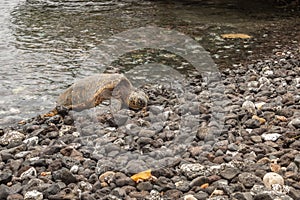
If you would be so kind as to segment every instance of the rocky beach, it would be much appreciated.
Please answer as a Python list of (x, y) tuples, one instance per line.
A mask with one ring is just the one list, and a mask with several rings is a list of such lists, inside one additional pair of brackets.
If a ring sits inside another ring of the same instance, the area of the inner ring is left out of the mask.
[(236, 66), (232, 69), (224, 69), (214, 76), (218, 79), (197, 75), (190, 75), (183, 83), (184, 92), (180, 92), (170, 86), (157, 84), (139, 86), (149, 97), (149, 104), (146, 110), (138, 111), (124, 109), (111, 114), (109, 102), (105, 102), (96, 108), (80, 112), (69, 111), (62, 107), (58, 107), (58, 114), (52, 117), (37, 117), (23, 121), (11, 127), (0, 128), (0, 200), (40, 200), (45, 199), (54, 200), (65, 199), (72, 200), (79, 199), (86, 200), (101, 199), (117, 200), (142, 199), (149, 200), (170, 199), (199, 200), (206, 199), (217, 200), (225, 199), (252, 200), (264, 199), (269, 200), (278, 199), (285, 200), (300, 199), (300, 51), (298, 43), (278, 49), (274, 49), (271, 55)]

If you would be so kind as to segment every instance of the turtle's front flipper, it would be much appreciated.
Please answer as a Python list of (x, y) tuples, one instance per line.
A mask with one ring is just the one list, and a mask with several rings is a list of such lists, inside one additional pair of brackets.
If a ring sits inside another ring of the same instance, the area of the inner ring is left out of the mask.
[(44, 118), (48, 117), (52, 117), (58, 114), (59, 114), (63, 116), (67, 115), (69, 110), (67, 107), (61, 106), (56, 106), (54, 109), (49, 112), (45, 114), (42, 114), (41, 117)]

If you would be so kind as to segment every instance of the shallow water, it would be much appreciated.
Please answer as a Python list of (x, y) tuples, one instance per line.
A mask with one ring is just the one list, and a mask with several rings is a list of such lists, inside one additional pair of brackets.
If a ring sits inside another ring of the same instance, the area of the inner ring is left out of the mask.
[[(116, 58), (105, 52), (106, 48), (114, 49), (104, 42), (112, 37), (126, 31), (134, 38), (134, 31), (143, 26), (162, 27), (190, 36), (208, 51), (219, 66), (228, 67), (272, 49), (272, 44), (267, 49), (265, 43), (273, 43), (274, 38), (269, 30), (265, 31), (265, 27), (272, 27), (278, 31), (278, 25), (290, 27), (298, 27), (299, 15), (294, 13), (280, 14), (275, 12), (267, 6), (253, 6), (237, 4), (235, 0), (225, 1), (174, 1), (168, 2), (164, 1), (114, 0), (109, 1), (99, 0), (88, 1), (84, 0), (3, 0), (0, 4), (0, 48), (0, 61), (1, 65), (0, 78), (0, 126), (11, 124), (16, 121), (43, 113), (54, 107), (56, 98), (60, 92), (77, 79), (96, 73), (105, 72), (104, 58), (112, 62)], [(148, 83), (168, 80), (167, 76), (174, 72), (174, 77), (178, 76), (177, 72), (165, 70), (169, 62), (162, 62), (161, 69), (163, 74), (153, 69), (153, 65), (147, 65), (152, 61), (151, 56), (141, 58), (135, 53), (133, 59), (123, 56), (125, 61), (116, 62), (125, 65), (122, 69), (137, 86), (142, 84), (138, 81), (146, 77)], [(235, 40), (227, 41), (221, 38), (220, 34), (232, 32), (248, 33), (254, 37), (250, 40)], [(292, 34), (296, 32), (292, 30), (281, 34), (288, 38), (288, 33)], [(178, 68), (184, 69), (188, 64), (179, 64)], [(137, 69), (125, 67), (131, 65), (138, 65)], [(163, 55), (171, 60), (174, 58), (169, 55)], [(120, 43), (117, 44), (116, 51), (120, 48)], [(297, 42), (295, 38), (290, 42)], [(169, 41), (167, 39), (161, 43)]]

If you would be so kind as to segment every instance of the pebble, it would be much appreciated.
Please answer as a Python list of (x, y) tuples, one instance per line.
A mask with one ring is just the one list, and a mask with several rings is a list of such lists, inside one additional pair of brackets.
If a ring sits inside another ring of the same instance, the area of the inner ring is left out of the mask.
[(247, 101), (249, 100), (245, 101), (242, 105), (242, 108), (246, 110), (248, 112), (252, 114), (256, 114), (256, 108), (255, 104), (251, 101)]
[(43, 200), (43, 195), (42, 193), (37, 191), (38, 190), (34, 190), (26, 192), (24, 196), (24, 200)]
[(25, 137), (26, 136), (22, 133), (17, 131), (12, 131), (5, 133), (2, 137), (1, 135), (0, 141), (0, 145), (4, 145), (3, 146), (13, 143), (17, 143), (22, 141)]
[(266, 141), (277, 141), (278, 139), (279, 138), (283, 135), (276, 133), (269, 134), (265, 133), (261, 135), (261, 138)]
[(278, 174), (274, 172), (270, 172), (266, 174), (265, 174), (263, 178), (263, 182), (266, 187), (270, 189), (272, 189), (272, 185), (279, 184), (281, 186), (285, 185), (284, 184), (284, 181), (283, 177)]
[[(149, 107), (142, 111), (124, 109), (109, 116), (97, 115), (100, 120), (95, 120), (95, 109), (89, 115), (89, 110), (68, 113), (66, 109), (60, 108), (59, 114), (49, 118), (35, 117), (13, 127), (0, 128), (0, 199), (81, 199), (85, 200), (104, 199), (212, 199), (243, 199), (247, 200), (260, 199), (300, 199), (299, 189), (300, 143), (297, 137), (300, 125), (299, 114), (299, 81), (295, 79), (299, 74), (299, 57), (279, 58), (271, 55), (269, 60), (258, 60), (254, 64), (239, 65), (234, 69), (220, 71), (218, 75), (203, 73), (200, 77), (192, 75), (186, 81), (183, 95), (170, 86), (163, 86), (159, 84), (148, 85), (143, 88), (149, 95)], [(132, 175), (144, 171), (149, 171), (147, 178), (136, 181), (131, 179)], [(269, 174), (275, 172), (280, 178), (275, 179)], [(109, 105), (109, 101), (106, 105), (102, 105), (101, 110)]]

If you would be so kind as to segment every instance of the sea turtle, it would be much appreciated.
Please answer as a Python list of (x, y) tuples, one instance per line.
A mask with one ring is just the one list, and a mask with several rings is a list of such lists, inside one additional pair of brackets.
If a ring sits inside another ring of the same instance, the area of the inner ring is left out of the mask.
[[(57, 106), (63, 106), (71, 110), (79, 111), (97, 106), (98, 105), (105, 100), (108, 100), (112, 98), (118, 101), (114, 101), (114, 103), (120, 103), (120, 104), (135, 110), (141, 109), (147, 106), (148, 96), (142, 91), (136, 89), (132, 85), (128, 79), (122, 74), (107, 74), (103, 73), (92, 76), (87, 77), (76, 82), (68, 88), (58, 97), (57, 102)], [(51, 116), (57, 114), (56, 108), (51, 112), (43, 116)]]

